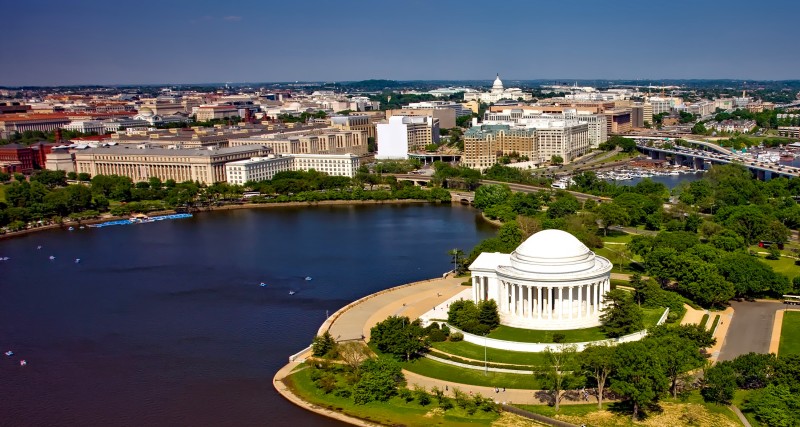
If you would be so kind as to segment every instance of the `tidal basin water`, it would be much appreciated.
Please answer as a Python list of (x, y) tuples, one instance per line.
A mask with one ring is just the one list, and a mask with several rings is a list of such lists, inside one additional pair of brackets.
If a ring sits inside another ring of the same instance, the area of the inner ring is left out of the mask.
[[(0, 425), (27, 426), (140, 426), (144, 425), (285, 426), (326, 426), (342, 424), (297, 408), (277, 394), (271, 383), (274, 373), (287, 362), (289, 356), (308, 345), (326, 316), (352, 301), (385, 288), (437, 276), (453, 266), (447, 251), (457, 247), (468, 253), (477, 242), (495, 233), (471, 208), (462, 206), (385, 205), (258, 209), (202, 213), (188, 219), (96, 229), (47, 231), (0, 241), (0, 257), (11, 258), (0, 263)], [(16, 353), (10, 357), (3, 355), (8, 349)]]

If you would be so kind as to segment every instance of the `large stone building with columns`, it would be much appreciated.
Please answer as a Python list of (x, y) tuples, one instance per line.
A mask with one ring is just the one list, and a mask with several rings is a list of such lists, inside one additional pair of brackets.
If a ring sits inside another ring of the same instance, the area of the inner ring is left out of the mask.
[(564, 330), (594, 327), (600, 325), (599, 317), (604, 306), (604, 294), (610, 290), (611, 261), (597, 255), (568, 232), (551, 229), (538, 232), (530, 237), (510, 254), (492, 253), (482, 253), (469, 267), (472, 274), (473, 289), (473, 299), (476, 303), (493, 298), (497, 303), (501, 324), (518, 328), (548, 330)]

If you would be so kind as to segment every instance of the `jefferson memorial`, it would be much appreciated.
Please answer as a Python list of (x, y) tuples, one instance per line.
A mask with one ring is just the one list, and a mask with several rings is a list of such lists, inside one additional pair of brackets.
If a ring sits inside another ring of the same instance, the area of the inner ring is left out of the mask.
[(600, 310), (604, 307), (603, 295), (610, 290), (610, 273), (613, 265), (608, 259), (598, 256), (572, 235), (561, 230), (549, 229), (533, 234), (510, 254), (492, 253), (483, 253), (468, 267), (472, 274), (472, 287), (473, 299), (476, 303), (493, 298), (497, 302), (501, 325), (527, 329), (562, 330), (594, 327), (600, 325)]

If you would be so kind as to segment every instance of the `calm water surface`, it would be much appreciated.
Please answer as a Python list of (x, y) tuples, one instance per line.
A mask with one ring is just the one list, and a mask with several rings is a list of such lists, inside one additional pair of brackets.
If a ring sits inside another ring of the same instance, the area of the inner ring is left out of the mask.
[[(653, 176), (648, 178), (655, 182), (664, 184), (670, 190), (685, 182), (690, 182), (699, 180), (703, 177), (705, 172), (695, 172), (691, 173), (684, 173), (674, 176), (670, 175), (666, 176)], [(645, 178), (636, 177), (629, 180), (619, 180), (615, 182), (620, 185), (634, 186), (645, 179)], [(613, 180), (607, 180), (610, 182), (614, 182)]]
[[(0, 351), (14, 350), (14, 357), (0, 356), (0, 425), (26, 426), (257, 425), (288, 426), (327, 426), (340, 424), (292, 406), (275, 392), (271, 383), (273, 375), (287, 360), (288, 356), (308, 345), (327, 314), (360, 297), (391, 286), (441, 275), (449, 266), (448, 249), (460, 248), (467, 252), (475, 244), (495, 231), (476, 217), (476, 210), (460, 206), (399, 205), (395, 206), (342, 206), (307, 208), (281, 208), (204, 213), (189, 219), (85, 230), (44, 232), (0, 242), (0, 255), (12, 258), (0, 264)], [(21, 367), (18, 360), (25, 359), (29, 365)]]

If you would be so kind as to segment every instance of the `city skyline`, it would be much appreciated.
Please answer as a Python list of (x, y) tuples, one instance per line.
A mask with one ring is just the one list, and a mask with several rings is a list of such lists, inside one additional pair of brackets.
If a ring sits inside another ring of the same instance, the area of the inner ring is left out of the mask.
[[(133, 10), (129, 4), (93, 1), (70, 3), (43, 0), (6, 5), (8, 33), (20, 36), (0, 39), (0, 46), (8, 53), (0, 86), (191, 84), (217, 82), (351, 81), (370, 79), (421, 80), (488, 80), (499, 71), (505, 80), (569, 79), (705, 79), (794, 80), (800, 62), (786, 33), (800, 5), (783, 1), (759, 2), (757, 9), (742, 1), (714, 4), (677, 1), (666, 7), (659, 4), (625, 4), (578, 1), (566, 8), (561, 4), (509, 2), (488, 5), (481, 2), (405, 2), (399, 5), (379, 2), (352, 1), (334, 5), (319, 1), (306, 1), (299, 6), (282, 3), (239, 2), (232, 6), (210, 1), (141, 2)], [(769, 18), (769, 25), (750, 21), (758, 12)]]

